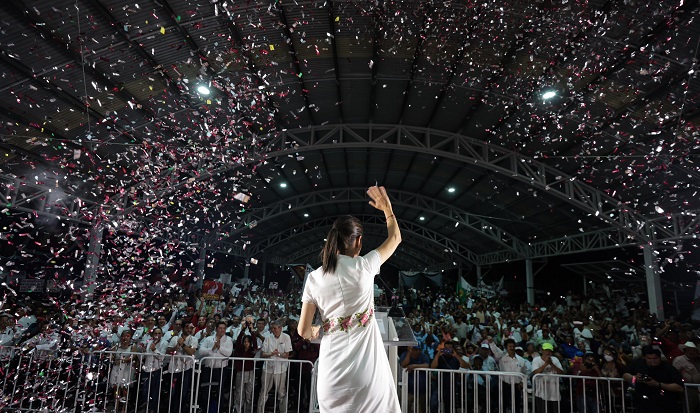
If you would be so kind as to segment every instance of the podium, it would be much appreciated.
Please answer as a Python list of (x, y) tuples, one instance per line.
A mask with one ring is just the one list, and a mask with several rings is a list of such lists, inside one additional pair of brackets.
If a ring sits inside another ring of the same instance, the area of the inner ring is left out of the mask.
[(375, 315), (387, 353), (395, 386), (398, 386), (398, 347), (412, 347), (418, 344), (410, 324), (406, 321), (404, 311), (399, 307), (375, 307)]

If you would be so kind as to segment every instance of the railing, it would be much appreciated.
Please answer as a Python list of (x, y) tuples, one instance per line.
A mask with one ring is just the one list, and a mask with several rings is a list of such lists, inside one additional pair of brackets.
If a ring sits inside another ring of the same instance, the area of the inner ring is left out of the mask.
[[(310, 412), (312, 407), (312, 389), (315, 384), (313, 377), (314, 364), (309, 361), (281, 359), (251, 359), (235, 357), (223, 358), (205, 357), (197, 362), (197, 385), (193, 404), (203, 412), (235, 412), (248, 413), (256, 412), (305, 413)], [(238, 368), (232, 369), (233, 364)]]
[(684, 383), (684, 388), (683, 403), (685, 407), (683, 411), (686, 412), (696, 412), (700, 410), (700, 384)]
[(514, 413), (521, 412), (528, 413), (527, 378), (522, 373), (449, 370), (423, 368), (409, 371), (404, 369), (401, 382), (401, 404), (403, 413), (424, 413), (437, 411), (446, 413), (467, 412), (483, 413), (492, 412), (505, 412), (508, 408)]
[[(181, 413), (202, 412), (252, 412), (256, 406), (258, 412), (307, 413), (313, 408), (314, 388), (313, 366), (311, 362), (285, 359), (205, 358), (198, 360), (191, 356), (148, 353), (102, 351), (85, 354), (78, 351), (30, 351), (9, 347), (0, 347), (0, 412), (116, 412), (120, 413), (155, 412)], [(273, 365), (265, 363), (278, 363), (280, 374), (267, 374)]]
[(581, 413), (595, 413), (621, 411), (626, 411), (625, 381), (621, 378), (593, 377), (589, 376), (549, 374), (537, 374), (532, 377), (532, 413), (556, 413), (566, 411), (577, 411)]
[[(304, 413), (318, 411), (316, 396), (316, 370), (311, 362), (284, 359), (204, 358), (197, 360), (190, 356), (104, 351), (85, 354), (78, 351), (21, 350), (13, 347), (0, 347), (0, 412), (107, 412), (130, 413), (154, 411), (163, 413), (256, 412)], [(400, 392), (402, 413), (424, 413), (438, 411), (442, 413), (470, 412), (483, 413), (502, 411), (544, 413), (566, 411), (597, 413), (628, 410), (624, 380), (596, 377), (539, 374), (532, 377), (532, 388), (528, 387), (526, 377), (519, 373), (424, 369), (417, 369), (412, 371), (402, 370)], [(697, 403), (700, 384), (685, 384), (684, 404)], [(279, 373), (275, 374), (270, 363), (280, 363)]]

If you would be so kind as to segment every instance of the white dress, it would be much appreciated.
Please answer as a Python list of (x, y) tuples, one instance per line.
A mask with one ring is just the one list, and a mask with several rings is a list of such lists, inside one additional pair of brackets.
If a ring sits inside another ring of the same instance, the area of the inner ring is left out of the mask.
[(125, 349), (117, 346), (113, 351), (114, 362), (110, 373), (109, 382), (111, 385), (128, 386), (134, 382), (135, 376), (135, 371), (132, 361), (123, 361), (133, 350), (131, 345)]
[(317, 393), (321, 412), (374, 413), (397, 413), (401, 411), (387, 356), (374, 314), (373, 280), (380, 267), (380, 254), (374, 250), (362, 257), (351, 257), (339, 255), (336, 273), (323, 275), (322, 267), (310, 273), (305, 284), (302, 301), (316, 304), (322, 317), (324, 334), (321, 342), (318, 363), (318, 376)]

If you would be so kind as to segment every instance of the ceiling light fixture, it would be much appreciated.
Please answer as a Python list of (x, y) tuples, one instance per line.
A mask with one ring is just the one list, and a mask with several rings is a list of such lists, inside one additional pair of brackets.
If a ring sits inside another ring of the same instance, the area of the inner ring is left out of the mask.
[(552, 91), (546, 91), (542, 96), (543, 99), (546, 100), (550, 99), (556, 96), (556, 92)]
[(280, 184), (281, 189), (282, 188), (286, 188), (287, 186), (287, 184), (283, 182), (283, 183)]
[(453, 187), (451, 187), (446, 190), (450, 193), (453, 193), (457, 190)]
[(210, 94), (210, 90), (207, 86), (203, 85), (199, 85), (197, 89), (198, 92), (203, 95), (208, 95)]
[(308, 213), (304, 213), (304, 217), (309, 217), (309, 214)]
[(425, 217), (421, 216), (419, 218), (420, 221), (424, 221), (425, 219)]

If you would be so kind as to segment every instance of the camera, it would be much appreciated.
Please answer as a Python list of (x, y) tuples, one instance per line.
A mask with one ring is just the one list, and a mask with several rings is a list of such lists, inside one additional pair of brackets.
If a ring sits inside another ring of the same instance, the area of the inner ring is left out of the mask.
[(448, 355), (452, 355), (453, 351), (453, 349), (449, 348), (445, 348), (444, 350), (443, 348), (443, 353)]
[(651, 377), (650, 376), (646, 374), (642, 374), (641, 379), (641, 381), (646, 381), (651, 380)]

